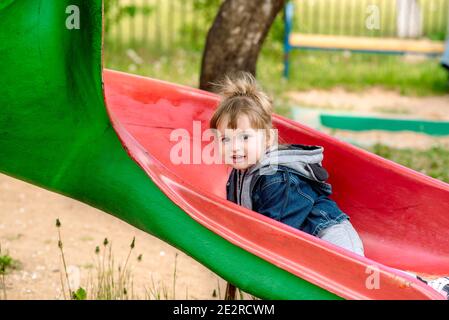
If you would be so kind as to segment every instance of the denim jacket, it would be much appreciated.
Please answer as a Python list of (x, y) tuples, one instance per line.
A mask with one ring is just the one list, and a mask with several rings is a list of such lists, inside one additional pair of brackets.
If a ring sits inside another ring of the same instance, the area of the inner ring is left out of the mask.
[(343, 213), (334, 201), (329, 198), (331, 191), (331, 186), (324, 181), (328, 176), (326, 171), (321, 165), (323, 148), (318, 146), (288, 145), (281, 148), (269, 149), (262, 160), (257, 164), (244, 171), (233, 169), (227, 182), (227, 199), (271, 218), (308, 233), (316, 236), (322, 230), (350, 218)]

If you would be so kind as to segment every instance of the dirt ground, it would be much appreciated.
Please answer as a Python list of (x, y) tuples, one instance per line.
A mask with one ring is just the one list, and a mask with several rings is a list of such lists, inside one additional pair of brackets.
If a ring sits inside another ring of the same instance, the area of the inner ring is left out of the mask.
[[(22, 181), (0, 174), (0, 243), (3, 254), (7, 252), (10, 256), (20, 262), (20, 267), (6, 276), (6, 291), (8, 299), (62, 299), (61, 284), (62, 265), (58, 244), (58, 231), (55, 225), (56, 218), (60, 218), (63, 245), (73, 287), (81, 286), (87, 287), (89, 275), (95, 274), (97, 257), (94, 250), (97, 245), (101, 248), (105, 237), (112, 242), (115, 263), (124, 263), (133, 237), (136, 236), (136, 245), (129, 263), (134, 281), (134, 294), (140, 298), (145, 298), (149, 288), (156, 289), (165, 286), (172, 298), (175, 262), (175, 255), (178, 254), (176, 261), (176, 298), (185, 299), (215, 299), (224, 295), (226, 282), (215, 274), (190, 257), (158, 239), (141, 231), (114, 217), (75, 200), (34, 186)], [(417, 98), (402, 97), (396, 93), (374, 88), (362, 93), (350, 93), (340, 89), (328, 91), (315, 90), (290, 94), (300, 106), (369, 113), (375, 112), (393, 116), (400, 115), (442, 120), (449, 120), (449, 96)], [(426, 139), (436, 140), (427, 136), (411, 133), (396, 133), (376, 132), (354, 133), (337, 130), (329, 133), (345, 139), (379, 140), (380, 142), (397, 141), (398, 146), (426, 146)], [(140, 253), (143, 257), (141, 263), (136, 259)], [(449, 143), (449, 138), (445, 137), (441, 141)], [(3, 290), (0, 283), (0, 299)], [(152, 286), (151, 275), (156, 285)], [(213, 296), (214, 289), (217, 296)]]
[(376, 114), (380, 114), (393, 117), (397, 116), (433, 120), (449, 120), (449, 94), (440, 96), (420, 97), (416, 97), (402, 96), (397, 92), (380, 88), (374, 87), (367, 90), (359, 92), (349, 92), (341, 88), (335, 88), (331, 90), (313, 90), (301, 92), (291, 92), (286, 94), (298, 105), (309, 107), (318, 107), (323, 109), (339, 111)]
[[(449, 121), (449, 95), (426, 97), (405, 97), (396, 92), (374, 87), (362, 92), (349, 92), (341, 88), (337, 88), (330, 90), (313, 90), (301, 92), (291, 92), (286, 95), (292, 100), (294, 105), (311, 109), (345, 112), (350, 114), (405, 118), (444, 121)], [(379, 142), (392, 147), (401, 148), (427, 149), (436, 145), (449, 148), (449, 136), (433, 136), (407, 131), (390, 132), (377, 130), (363, 131), (359, 132), (335, 129), (321, 128), (324, 132), (345, 141), (363, 146), (369, 146)]]
[[(51, 192), (5, 175), (0, 174), (0, 243), (3, 254), (8, 253), (13, 259), (17, 259), (21, 266), (6, 276), (6, 287), (7, 299), (62, 299), (60, 274), (63, 270), (58, 243), (58, 230), (54, 224), (58, 217), (61, 222), (61, 235), (72, 286), (80, 285), (85, 288), (89, 282), (89, 276), (95, 275), (97, 257), (94, 249), (98, 244), (102, 250), (105, 236), (111, 242), (115, 263), (123, 265), (129, 252), (131, 241), (135, 235), (135, 247), (128, 263), (134, 280), (134, 292), (137, 298), (145, 298), (147, 290), (156, 290), (162, 293), (162, 285), (168, 290), (169, 298), (172, 297), (175, 261), (175, 253), (179, 254), (176, 259), (176, 299), (217, 299), (212, 296), (214, 290), (218, 293), (218, 285), (222, 298), (227, 284), (221, 278), (190, 257), (160, 240), (112, 216), (73, 199)], [(138, 254), (142, 254), (142, 261), (137, 260)], [(3, 291), (0, 284), (0, 299)], [(151, 274), (156, 285), (152, 285)]]

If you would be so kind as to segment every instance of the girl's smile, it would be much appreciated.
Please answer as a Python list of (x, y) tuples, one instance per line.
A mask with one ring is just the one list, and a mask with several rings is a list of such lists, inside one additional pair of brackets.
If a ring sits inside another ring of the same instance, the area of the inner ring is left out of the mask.
[(233, 164), (236, 165), (242, 163), (244, 163), (246, 161), (247, 157), (243, 155), (234, 155), (232, 156)]
[(236, 169), (244, 170), (258, 162), (265, 151), (267, 146), (266, 134), (264, 129), (256, 129), (252, 128), (249, 118), (244, 114), (237, 119), (237, 129), (231, 129), (227, 128), (228, 122), (226, 118), (217, 126), (220, 148), (219, 148), (225, 163)]

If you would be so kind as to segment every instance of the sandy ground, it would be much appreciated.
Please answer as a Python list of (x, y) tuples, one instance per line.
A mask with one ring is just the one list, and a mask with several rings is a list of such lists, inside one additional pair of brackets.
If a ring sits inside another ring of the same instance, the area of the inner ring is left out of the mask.
[[(350, 114), (405, 118), (444, 121), (449, 121), (449, 95), (426, 97), (405, 97), (396, 92), (374, 87), (362, 92), (349, 92), (340, 88), (329, 90), (313, 90), (302, 92), (293, 92), (287, 93), (295, 105), (311, 109), (345, 112)], [(407, 131), (399, 131), (395, 132), (389, 131), (374, 130), (359, 132), (344, 130), (324, 128), (319, 129), (339, 139), (365, 147), (378, 143), (382, 143), (392, 147), (401, 148), (427, 149), (436, 146), (449, 148), (449, 136), (433, 136)]]
[(390, 147), (402, 149), (407, 148), (422, 150), (427, 150), (433, 147), (449, 148), (449, 136), (434, 136), (408, 131), (389, 132), (378, 130), (373, 130), (356, 132), (347, 130), (334, 129), (324, 128), (323, 126), (322, 131), (339, 139), (361, 147), (366, 148), (380, 143)]
[(418, 118), (432, 120), (449, 120), (449, 95), (425, 97), (410, 97), (402, 96), (396, 92), (375, 87), (361, 92), (349, 92), (341, 88), (335, 88), (331, 90), (313, 90), (301, 92), (291, 92), (287, 94), (296, 104), (309, 107), (318, 107), (324, 109), (340, 111), (347, 111), (360, 113), (381, 114), (384, 116)]
[[(145, 298), (147, 290), (166, 287), (170, 298), (172, 297), (175, 261), (175, 253), (179, 254), (176, 259), (176, 299), (216, 299), (212, 296), (214, 289), (218, 294), (218, 285), (223, 298), (226, 284), (221, 278), (190, 257), (160, 240), (139, 230), (128, 224), (108, 214), (72, 199), (43, 189), (0, 173), (0, 243), (3, 254), (8, 252), (10, 256), (20, 262), (21, 267), (6, 276), (6, 287), (7, 299), (62, 299), (60, 275), (62, 268), (61, 257), (58, 245), (58, 231), (54, 223), (58, 217), (62, 224), (61, 229), (63, 245), (71, 280), (73, 287), (78, 283), (85, 288), (89, 282), (89, 275), (95, 275), (95, 265), (98, 258), (95, 254), (95, 247), (102, 244), (105, 237), (112, 242), (112, 250), (116, 264), (124, 264), (132, 239), (136, 236), (135, 247), (128, 263), (134, 280), (134, 292), (137, 298)], [(138, 254), (142, 254), (142, 261), (137, 261)], [(3, 291), (0, 284), (0, 299)], [(151, 276), (152, 274), (155, 286), (152, 285)]]

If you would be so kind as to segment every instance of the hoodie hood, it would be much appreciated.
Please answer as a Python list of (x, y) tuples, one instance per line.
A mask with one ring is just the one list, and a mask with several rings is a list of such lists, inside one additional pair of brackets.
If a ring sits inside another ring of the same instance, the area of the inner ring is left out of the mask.
[(306, 178), (319, 182), (323, 182), (328, 179), (328, 173), (321, 165), (323, 158), (323, 147), (319, 146), (311, 146), (305, 145), (294, 144), (290, 145), (281, 145), (272, 147), (268, 149), (258, 163), (249, 168), (247, 174), (250, 175), (256, 174), (263, 175), (267, 175), (275, 173), (279, 165), (290, 168), (296, 171)]
[(313, 182), (324, 194), (331, 195), (331, 185), (325, 182), (328, 178), (328, 173), (322, 166), (323, 154), (324, 148), (320, 146), (308, 145), (292, 144), (290, 145), (279, 145), (269, 148), (262, 157), (259, 162), (242, 172), (234, 169), (231, 174), (230, 181), (235, 181), (235, 185), (230, 188), (235, 191), (232, 187), (236, 188), (237, 199), (230, 199), (248, 209), (252, 209), (251, 193), (259, 176), (266, 175), (275, 174), (279, 166), (287, 167), (291, 169), (301, 176)]

